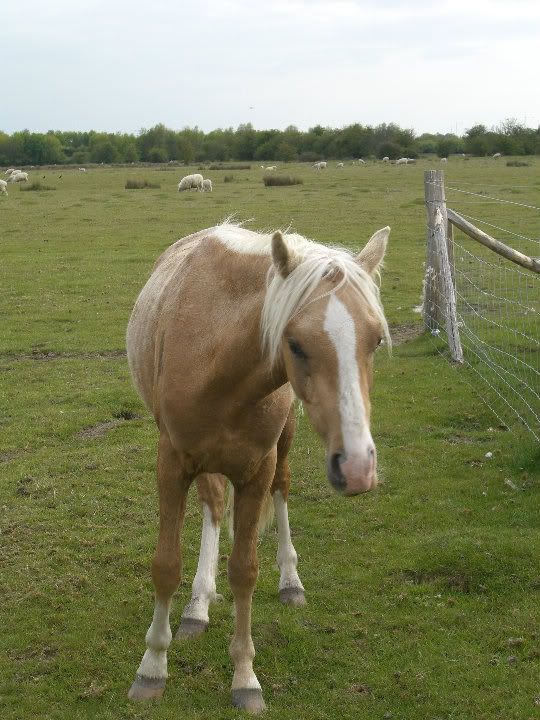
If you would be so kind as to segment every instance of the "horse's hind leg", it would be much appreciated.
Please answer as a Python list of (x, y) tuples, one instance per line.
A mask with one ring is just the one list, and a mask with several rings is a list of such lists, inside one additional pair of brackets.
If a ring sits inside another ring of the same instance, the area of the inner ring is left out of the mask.
[(190, 638), (197, 637), (205, 631), (209, 623), (209, 605), (217, 600), (215, 579), (216, 575), (219, 550), (220, 523), (223, 519), (225, 491), (227, 479), (223, 476), (215, 474), (202, 474), (197, 477), (196, 481), (203, 514), (203, 522), (199, 560), (197, 570), (192, 587), (192, 598), (183, 611), (181, 622), (176, 637), (181, 638)]
[(280, 570), (279, 597), (282, 603), (298, 606), (302, 606), (306, 603), (303, 586), (297, 572), (297, 554), (291, 540), (287, 504), (290, 485), (290, 471), (287, 457), (294, 435), (295, 426), (294, 405), (290, 411), (288, 418), (278, 442), (277, 449), (277, 462), (275, 474), (271, 489), (273, 498), (278, 530), (278, 543), (277, 562)]
[(181, 572), (180, 533), (182, 527), (190, 478), (183, 470), (181, 460), (174, 450), (166, 433), (162, 433), (159, 440), (157, 465), (160, 519), (158, 541), (152, 564), (152, 576), (155, 589), (155, 605), (153, 619), (146, 635), (146, 650), (129, 693), (129, 699), (142, 700), (162, 697), (167, 677), (167, 650), (172, 638), (169, 622), (169, 613), (172, 596), (179, 583)]

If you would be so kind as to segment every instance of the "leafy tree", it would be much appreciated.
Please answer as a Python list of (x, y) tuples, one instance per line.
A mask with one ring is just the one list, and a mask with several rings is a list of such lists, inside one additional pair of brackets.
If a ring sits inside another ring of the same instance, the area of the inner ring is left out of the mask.
[(155, 146), (148, 151), (147, 156), (147, 161), (155, 163), (160, 163), (167, 162), (168, 158), (167, 152), (166, 152), (165, 148), (161, 147)]

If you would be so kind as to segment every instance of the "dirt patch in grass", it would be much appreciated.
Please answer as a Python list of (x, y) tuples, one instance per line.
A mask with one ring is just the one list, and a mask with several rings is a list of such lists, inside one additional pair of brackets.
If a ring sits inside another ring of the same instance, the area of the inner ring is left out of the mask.
[(89, 427), (85, 428), (78, 433), (78, 437), (84, 439), (92, 439), (104, 437), (108, 432), (131, 420), (140, 419), (141, 416), (127, 409), (121, 409), (113, 414), (113, 420), (101, 422)]
[(450, 570), (431, 571), (410, 570), (401, 572), (401, 577), (404, 582), (416, 585), (425, 584), (439, 584), (451, 591), (466, 593), (477, 591), (485, 591), (485, 587), (468, 573)]
[(390, 332), (392, 339), (393, 345), (397, 346), (417, 338), (424, 332), (424, 326), (420, 323), (414, 322), (412, 323), (408, 323), (390, 326)]
[(27, 360), (50, 361), (61, 359), (97, 359), (101, 358), (108, 359), (114, 359), (126, 356), (126, 350), (121, 350), (103, 351), (84, 353), (86, 352), (60, 352), (49, 350), (35, 351), (30, 353), (12, 354), (6, 354), (0, 355), (0, 360), (11, 361), (23, 361)]
[(106, 435), (110, 431), (121, 425), (125, 422), (123, 419), (115, 419), (110, 421), (99, 423), (82, 430), (78, 433), (78, 437), (85, 439), (91, 439), (100, 438)]
[(22, 454), (18, 451), (10, 451), (6, 452), (0, 453), (0, 463), (8, 463), (12, 460), (20, 456)]

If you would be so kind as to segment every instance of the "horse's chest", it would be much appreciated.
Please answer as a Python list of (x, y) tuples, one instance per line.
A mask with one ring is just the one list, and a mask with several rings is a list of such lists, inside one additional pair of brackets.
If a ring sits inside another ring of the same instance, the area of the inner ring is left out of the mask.
[(286, 385), (255, 404), (243, 403), (237, 398), (228, 400), (224, 398), (218, 400), (208, 397), (200, 399), (194, 406), (182, 408), (178, 405), (173, 406), (167, 414), (166, 423), (175, 436), (177, 447), (190, 457), (192, 463), (198, 472), (214, 472), (229, 475), (242, 475), (259, 462), (276, 445), (288, 415), (292, 399), (290, 387)]

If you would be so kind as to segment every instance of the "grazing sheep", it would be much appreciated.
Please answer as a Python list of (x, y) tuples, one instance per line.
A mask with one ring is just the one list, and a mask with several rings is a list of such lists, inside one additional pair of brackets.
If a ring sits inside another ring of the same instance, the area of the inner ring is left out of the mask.
[(440, 162), (443, 163), (447, 163), (447, 158), (444, 157), (440, 159)]
[(212, 181), (209, 179), (204, 179), (203, 182), (203, 191), (206, 192), (212, 192), (213, 188), (212, 187)]
[(277, 166), (273, 165), (274, 166), (270, 166), (266, 167), (266, 170), (271, 171), (276, 170)]
[(79, 170), (79, 172), (84, 172), (84, 173), (86, 172), (86, 168), (80, 167)]
[(492, 157), (495, 159), (498, 159), (502, 157), (502, 153), (498, 152), (495, 152)]
[(314, 163), (313, 167), (317, 170), (327, 169), (326, 168), (327, 166), (327, 162), (323, 161), (318, 162)]
[(363, 159), (359, 158), (361, 159), (358, 159), (358, 164), (364, 164), (365, 166), (366, 162)]
[(382, 162), (384, 163), (388, 163), (389, 162), (389, 158), (390, 157), (386, 156), (382, 158)]
[(12, 173), (17, 172), (19, 172), (12, 168), (10, 168), (6, 170), (4, 174), (7, 176), (7, 175), (11, 175)]
[(197, 191), (203, 191), (203, 176), (199, 174), (192, 174), (182, 178), (178, 185), (178, 190), (179, 192), (192, 189), (193, 188), (197, 189)]
[(7, 190), (7, 183), (5, 180), (1, 179), (0, 180), (0, 193), (8, 195)]
[(344, 167), (344, 163), (343, 162), (339, 162), (338, 164), (337, 162), (337, 167), (340, 168)]
[(28, 175), (26, 172), (18, 171), (14, 172), (9, 176), (8, 181), (13, 183), (20, 182), (27, 182), (28, 180)]
[(396, 160), (396, 165), (405, 165), (408, 163), (408, 159), (406, 158), (398, 158), (400, 159)]

